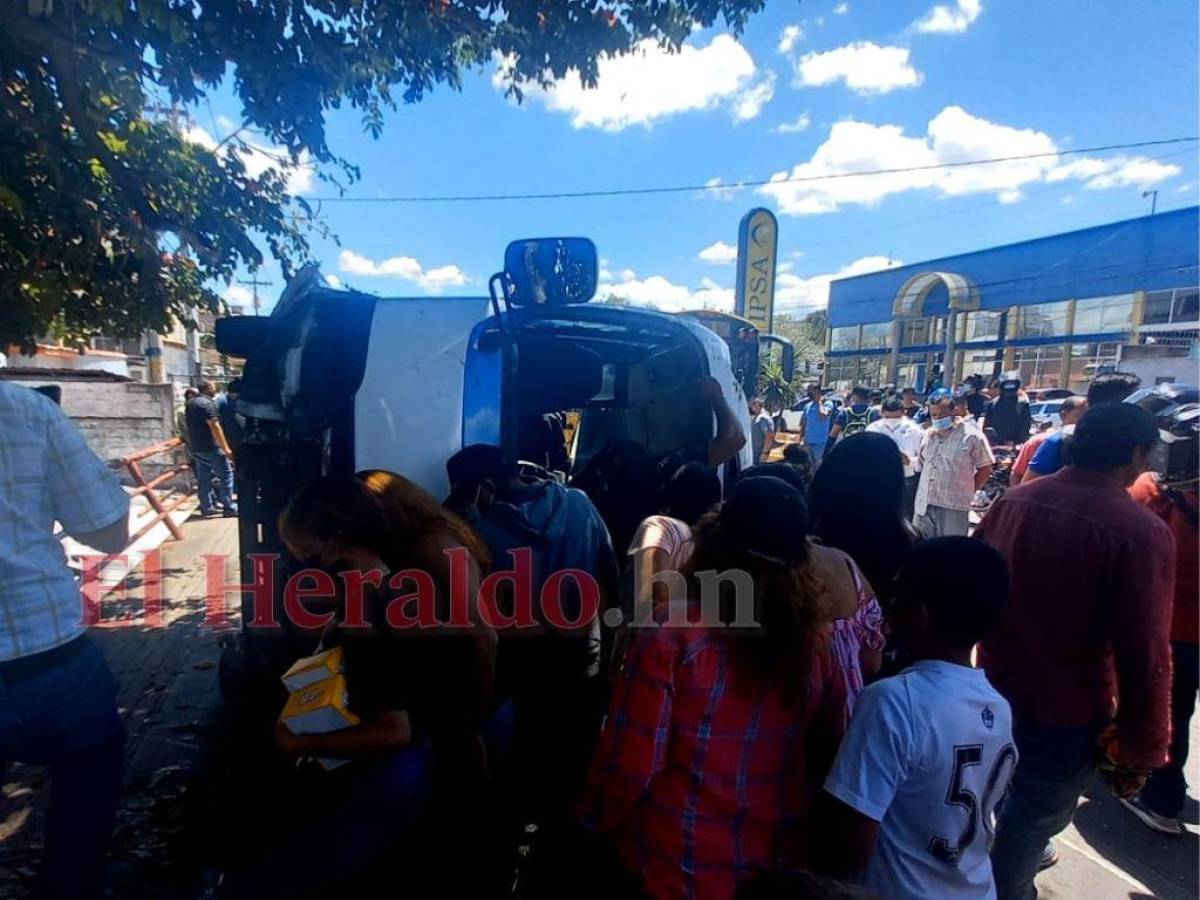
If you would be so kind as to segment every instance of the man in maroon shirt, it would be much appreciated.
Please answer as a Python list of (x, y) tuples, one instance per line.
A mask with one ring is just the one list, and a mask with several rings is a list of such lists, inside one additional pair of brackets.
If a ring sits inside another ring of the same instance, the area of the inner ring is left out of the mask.
[(1078, 424), (1070, 450), (1070, 465), (1054, 475), (1007, 492), (991, 509), (975, 533), (1006, 557), (1011, 574), (1011, 601), (1000, 623), (980, 648), (980, 663), (992, 683), (1012, 704), (1019, 763), (998, 823), (992, 858), (999, 900), (1026, 900), (1037, 895), (1032, 883), (1048, 840), (1068, 825), (1079, 798), (1092, 782), (1100, 756), (1099, 737), (1115, 718), (1115, 741), (1105, 738), (1115, 765), (1114, 790), (1126, 796), (1137, 792), (1149, 772), (1164, 763), (1169, 735), (1170, 633), (1175, 568), (1173, 539), (1163, 520), (1130, 498), (1125, 489), (1148, 467), (1148, 456), (1160, 438), (1152, 416), (1128, 404), (1105, 404), (1089, 410)]

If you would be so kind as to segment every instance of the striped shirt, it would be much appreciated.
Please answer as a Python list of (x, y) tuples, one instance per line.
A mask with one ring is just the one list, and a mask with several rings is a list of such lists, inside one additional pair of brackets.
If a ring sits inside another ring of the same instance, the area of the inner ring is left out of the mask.
[(831, 758), (845, 730), (845, 686), (826, 647), (819, 648), (810, 677), (807, 704), (797, 710), (777, 687), (738, 684), (728, 642), (703, 627), (666, 627), (638, 629), (618, 680), (580, 807), (583, 823), (598, 831), (613, 832), (625, 866), (642, 877), (644, 892), (654, 900), (732, 897), (738, 882), (762, 868), (807, 864), (808, 824), (813, 798), (825, 778), (816, 761)]
[(127, 515), (130, 501), (115, 477), (88, 447), (82, 435), (52, 400), (31, 389), (0, 381), (0, 532), (0, 662), (54, 649), (83, 633), (81, 595), (59, 539), (53, 534), (55, 520), (71, 535), (101, 530)]
[(932, 428), (925, 432), (918, 459), (921, 474), (915, 501), (915, 510), (918, 515), (924, 515), (930, 505), (961, 512), (970, 510), (975, 488), (975, 474), (981, 468), (994, 464), (994, 457), (987, 439), (974, 424), (964, 419), (957, 422), (948, 432), (942, 433)]

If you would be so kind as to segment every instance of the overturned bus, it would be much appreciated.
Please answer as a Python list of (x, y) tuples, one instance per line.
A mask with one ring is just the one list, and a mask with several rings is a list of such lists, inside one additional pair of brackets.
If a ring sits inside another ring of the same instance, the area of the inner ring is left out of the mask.
[[(313, 265), (296, 274), (269, 317), (225, 317), (216, 323), (217, 350), (246, 359), (238, 410), (246, 418), (246, 436), (237, 463), (242, 584), (255, 582), (254, 555), (277, 555), (273, 583), (280, 585), (290, 564), (277, 532), (278, 517), (296, 488), (325, 474), (385, 469), (404, 475), (440, 499), (447, 495), (446, 460), (463, 447), (480, 443), (500, 446), (507, 461), (519, 464), (526, 456), (524, 424), (545, 414), (570, 412), (574, 426), (560, 477), (585, 488), (603, 514), (605, 479), (593, 477), (597, 468), (613, 463), (615, 448), (634, 448), (642, 457), (657, 458), (714, 440), (718, 426), (712, 404), (695, 387), (699, 379), (711, 376), (746, 436), (749, 432), (745, 365), (731, 367), (730, 343), (691, 316), (591, 303), (596, 287), (596, 250), (586, 238), (554, 238), (516, 241), (506, 251), (504, 269), (489, 280), (490, 297), (384, 298), (328, 287)], [(274, 669), (303, 650), (278, 631), (260, 634), (245, 628), (228, 643), (224, 677), (265, 666)], [(752, 461), (748, 442), (719, 468), (725, 485)], [(242, 593), (243, 624), (251, 622), (251, 592)], [(278, 622), (280, 596), (272, 598)]]

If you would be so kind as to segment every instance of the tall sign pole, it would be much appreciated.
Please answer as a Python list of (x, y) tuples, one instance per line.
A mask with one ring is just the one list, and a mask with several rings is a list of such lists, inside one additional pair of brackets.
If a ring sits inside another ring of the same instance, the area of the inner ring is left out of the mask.
[(772, 332), (778, 241), (778, 224), (773, 212), (764, 208), (751, 209), (740, 221), (738, 236), (737, 279), (735, 289), (735, 313), (751, 321), (763, 335)]

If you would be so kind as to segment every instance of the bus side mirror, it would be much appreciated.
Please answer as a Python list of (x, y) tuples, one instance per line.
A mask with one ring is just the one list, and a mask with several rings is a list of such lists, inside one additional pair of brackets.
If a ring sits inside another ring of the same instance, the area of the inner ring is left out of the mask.
[(595, 295), (598, 278), (597, 249), (591, 239), (574, 237), (553, 237), (517, 240), (509, 244), (505, 253), (503, 278), (507, 302), (516, 307), (537, 305), (558, 306), (587, 303)]

